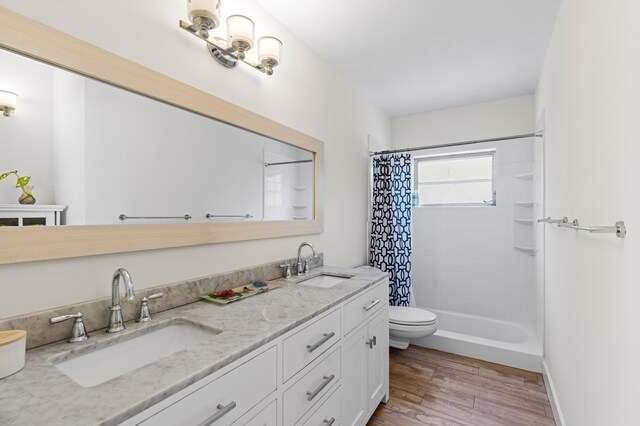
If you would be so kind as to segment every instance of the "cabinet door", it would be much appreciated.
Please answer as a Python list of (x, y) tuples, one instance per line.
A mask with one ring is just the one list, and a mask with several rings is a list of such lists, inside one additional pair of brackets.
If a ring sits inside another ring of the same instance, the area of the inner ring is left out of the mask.
[(387, 311), (383, 310), (373, 318), (369, 324), (368, 331), (367, 342), (375, 340), (375, 344), (369, 344), (365, 346), (368, 359), (368, 375), (367, 393), (368, 399), (367, 403), (368, 411), (372, 410), (378, 405), (386, 391), (386, 385), (388, 378), (388, 367), (387, 360), (389, 348), (388, 345), (388, 332)]
[(244, 426), (277, 426), (277, 401), (273, 401), (269, 406), (264, 409), (254, 417), (244, 424)]
[(359, 425), (363, 422), (367, 412), (367, 356), (368, 346), (366, 346), (367, 326), (364, 326), (353, 332), (349, 338), (343, 342), (343, 377), (342, 392), (343, 398), (342, 411), (342, 424), (346, 426), (354, 426)]

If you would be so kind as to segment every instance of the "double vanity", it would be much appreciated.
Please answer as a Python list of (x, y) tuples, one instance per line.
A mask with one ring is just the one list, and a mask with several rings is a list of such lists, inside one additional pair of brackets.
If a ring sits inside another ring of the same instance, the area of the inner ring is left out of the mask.
[(388, 275), (374, 268), (340, 269), (322, 266), (302, 275), (270, 281), (280, 288), (223, 307), (206, 302), (196, 302), (154, 314), (151, 321), (125, 323), (127, 328), (115, 334), (96, 329), (88, 340), (77, 343), (57, 342), (28, 350), (25, 370), (0, 381), (0, 424), (122, 425), (307, 425), (328, 426), (365, 424), (380, 402), (388, 398), (388, 323), (387, 319)]

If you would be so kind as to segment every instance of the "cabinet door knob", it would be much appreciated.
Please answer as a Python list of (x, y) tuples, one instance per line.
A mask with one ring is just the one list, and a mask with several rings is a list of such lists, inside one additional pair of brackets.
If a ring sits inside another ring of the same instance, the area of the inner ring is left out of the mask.
[(324, 423), (328, 426), (332, 426), (335, 422), (335, 417), (331, 417), (333, 418), (326, 420), (328, 419), (323, 420), (323, 424)]
[(364, 343), (371, 349), (373, 348), (374, 343), (373, 339), (370, 339)]

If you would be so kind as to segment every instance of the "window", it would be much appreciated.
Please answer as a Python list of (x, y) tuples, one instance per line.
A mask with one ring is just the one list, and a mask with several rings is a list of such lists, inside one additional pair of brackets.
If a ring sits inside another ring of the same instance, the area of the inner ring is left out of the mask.
[(274, 174), (274, 175), (266, 177), (265, 194), (265, 203), (267, 207), (278, 207), (282, 206), (283, 202), (283, 178), (282, 174)]
[(414, 188), (418, 193), (420, 206), (445, 205), (495, 205), (495, 195), (493, 179), (493, 168), (495, 151), (458, 154), (441, 156), (417, 157), (414, 161)]

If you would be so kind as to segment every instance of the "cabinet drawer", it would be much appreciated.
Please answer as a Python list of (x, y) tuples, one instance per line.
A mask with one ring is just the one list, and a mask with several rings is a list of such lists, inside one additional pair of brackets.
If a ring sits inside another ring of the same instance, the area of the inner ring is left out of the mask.
[(344, 332), (347, 334), (368, 318), (380, 308), (388, 303), (388, 281), (385, 280), (383, 283), (377, 285), (372, 289), (367, 291), (352, 301), (345, 305), (344, 310)]
[(337, 426), (340, 424), (341, 408), (341, 402), (342, 396), (341, 387), (339, 387), (317, 410), (304, 424), (304, 426)]
[(277, 385), (276, 369), (277, 363), (277, 352), (275, 346), (185, 397), (143, 422), (144, 425), (165, 425), (169, 426), (186, 425), (198, 425), (209, 419), (211, 425), (220, 426), (229, 425), (276, 389)]
[(261, 411), (254, 417), (248, 421), (242, 426), (277, 426), (277, 401), (273, 401), (271, 404)]
[(337, 349), (294, 384), (284, 393), (284, 425), (287, 426), (294, 424), (326, 394), (330, 391), (339, 380), (341, 375), (341, 352), (339, 347)]
[(326, 351), (341, 338), (341, 325), (340, 310), (337, 310), (332, 313), (320, 319), (293, 335), (284, 340), (283, 345), (283, 371), (284, 381), (286, 381)]

